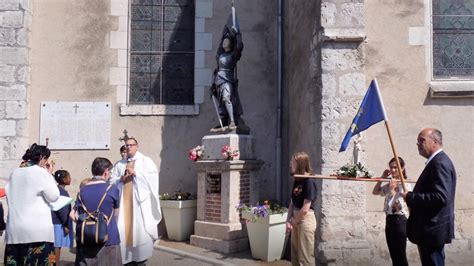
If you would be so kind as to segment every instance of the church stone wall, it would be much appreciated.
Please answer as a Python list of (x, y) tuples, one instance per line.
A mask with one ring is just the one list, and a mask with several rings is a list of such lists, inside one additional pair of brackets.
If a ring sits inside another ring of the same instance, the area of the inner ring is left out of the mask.
[(31, 14), (32, 10), (30, 1), (26, 0), (5, 0), (0, 2), (0, 152), (0, 178), (7, 178), (11, 170), (18, 165), (21, 158), (29, 143), (28, 120), (29, 115), (28, 110), (29, 103), (28, 96), (28, 92), (30, 88), (30, 69), (29, 65), (30, 59), (30, 42), (28, 36), (30, 29)]

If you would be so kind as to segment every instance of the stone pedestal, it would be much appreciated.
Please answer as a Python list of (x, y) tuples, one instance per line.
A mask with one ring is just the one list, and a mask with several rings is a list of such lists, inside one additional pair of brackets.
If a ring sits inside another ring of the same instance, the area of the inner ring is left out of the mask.
[[(226, 254), (245, 250), (249, 248), (248, 238), (241, 222), (236, 206), (242, 203), (249, 205), (258, 201), (258, 184), (256, 174), (263, 162), (255, 159), (253, 151), (254, 136), (248, 135), (228, 134), (224, 135), (203, 136), (202, 143), (205, 150), (203, 158), (195, 163), (198, 174), (198, 210), (194, 233), (190, 239), (191, 244)], [(241, 152), (239, 160), (222, 160), (221, 148), (226, 145)]]

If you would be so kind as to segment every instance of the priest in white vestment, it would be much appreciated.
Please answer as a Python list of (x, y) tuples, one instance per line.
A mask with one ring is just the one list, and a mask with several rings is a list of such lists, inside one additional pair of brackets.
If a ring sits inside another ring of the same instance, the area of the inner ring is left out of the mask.
[(127, 149), (128, 159), (117, 162), (114, 167), (110, 181), (116, 183), (121, 192), (121, 197), (120, 210), (118, 220), (118, 227), (120, 235), (122, 258), (123, 264), (132, 263), (137, 264), (142, 264), (152, 256), (154, 243), (158, 238), (158, 224), (162, 217), (159, 200), (159, 177), (156, 164), (148, 157), (138, 151), (138, 141), (134, 138), (128, 138), (125, 145)]

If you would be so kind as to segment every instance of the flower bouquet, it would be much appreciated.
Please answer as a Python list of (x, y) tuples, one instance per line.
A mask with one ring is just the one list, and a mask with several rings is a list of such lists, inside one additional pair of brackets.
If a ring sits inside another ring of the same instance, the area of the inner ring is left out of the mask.
[(360, 163), (356, 163), (358, 164), (347, 164), (336, 171), (336, 175), (339, 176), (354, 177), (358, 177), (371, 178), (373, 175), (373, 173)]
[(260, 218), (264, 218), (268, 216), (268, 215), (277, 214), (283, 214), (287, 212), (287, 208), (280, 205), (274, 202), (268, 201), (270, 200), (265, 200), (261, 206), (258, 202), (255, 206), (250, 206), (250, 207), (245, 204), (241, 203), (237, 206), (236, 205), (236, 210), (241, 212), (243, 211), (250, 212), (251, 214), (251, 221), (254, 222), (258, 220)]
[(188, 154), (188, 158), (193, 161), (196, 161), (201, 158), (204, 152), (204, 146), (199, 146), (199, 145), (194, 148), (190, 150), (189, 150)]
[(227, 145), (225, 145), (221, 150), (221, 152), (225, 160), (232, 160), (239, 157), (239, 151)]

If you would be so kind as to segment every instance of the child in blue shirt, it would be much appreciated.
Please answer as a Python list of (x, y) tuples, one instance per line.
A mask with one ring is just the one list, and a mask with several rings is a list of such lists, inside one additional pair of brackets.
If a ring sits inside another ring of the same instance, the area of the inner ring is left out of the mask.
[[(71, 218), (68, 216), (71, 211), (71, 205), (68, 205), (57, 211), (52, 211), (52, 219), (54, 226), (55, 240), (54, 245), (57, 264), (55, 265), (59, 265), (60, 259), (61, 247), (67, 247), (71, 248), (73, 245), (73, 238), (74, 236), (72, 226), (73, 226)], [(71, 184), (71, 177), (69, 172), (65, 170), (58, 170), (54, 173), (54, 177), (58, 185), (61, 197), (62, 196), (70, 197), (68, 193), (64, 187)]]

